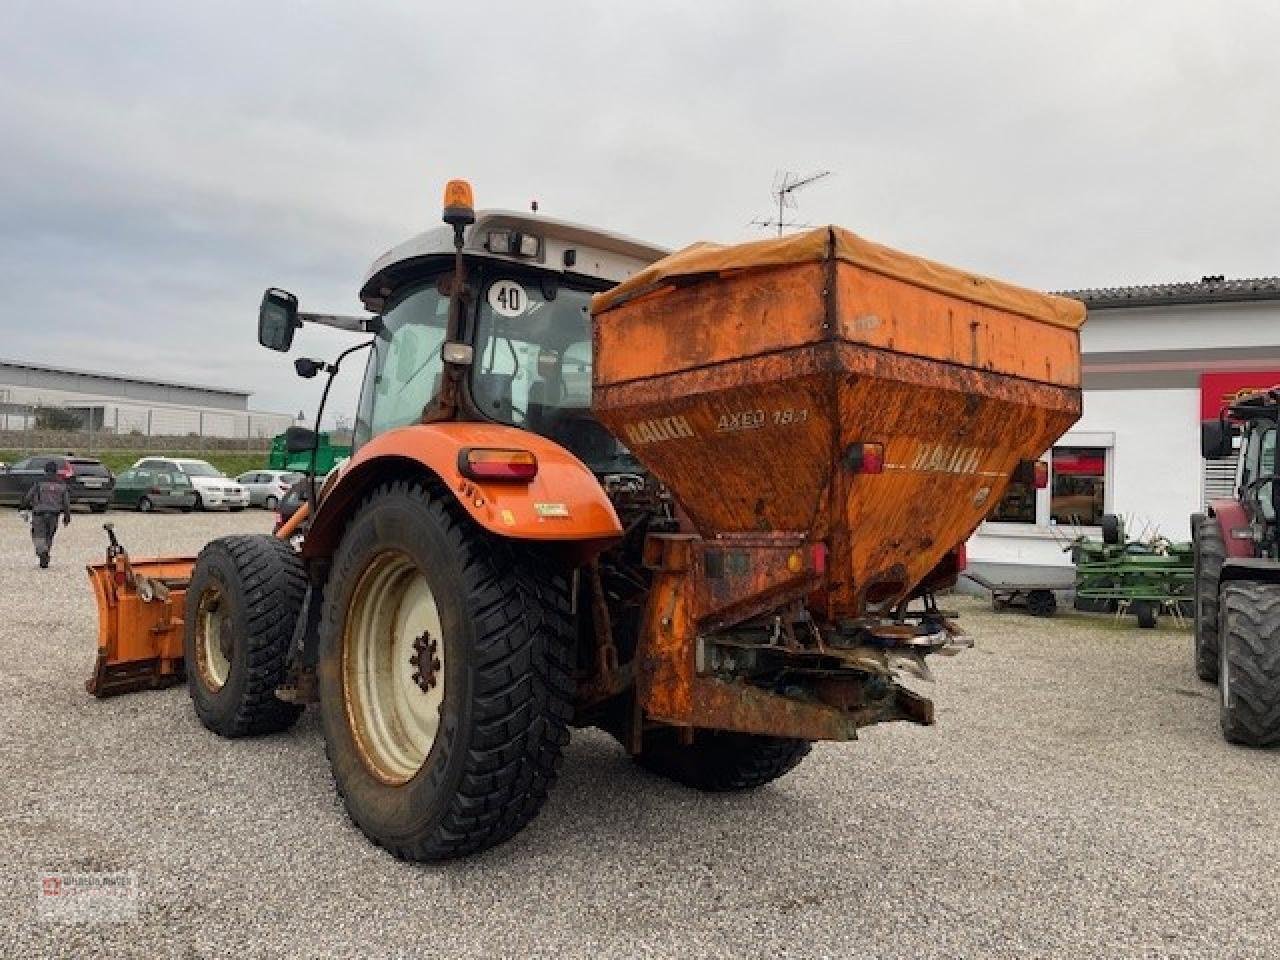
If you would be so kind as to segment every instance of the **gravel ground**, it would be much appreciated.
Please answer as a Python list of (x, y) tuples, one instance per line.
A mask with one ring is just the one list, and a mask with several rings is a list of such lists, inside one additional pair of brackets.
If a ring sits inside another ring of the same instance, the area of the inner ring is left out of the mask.
[[(702, 796), (640, 772), (603, 734), (576, 732), (552, 799), (539, 819), (514, 841), (473, 860), (444, 866), (402, 865), (366, 843), (336, 804), (313, 712), (286, 736), (223, 742), (199, 727), (182, 688), (97, 702), (83, 693), (96, 634), (93, 601), (81, 567), (102, 554), (100, 518), (82, 514), (59, 538), (52, 570), (36, 570), (24, 527), (8, 509), (0, 512), (0, 815), (0, 942), (5, 956), (530, 956), (1189, 957), (1280, 956), (1280, 754), (1230, 748), (1219, 737), (1213, 693), (1192, 675), (1187, 634), (1167, 626), (1150, 633), (1070, 614), (1046, 622), (958, 600), (978, 648), (936, 666), (937, 727), (890, 725), (870, 730), (857, 745), (819, 745), (798, 770), (777, 784), (745, 796)], [(143, 893), (140, 917), (123, 924), (53, 924), (36, 916), (38, 876), (49, 870), (135, 870)], [(113, 515), (125, 543), (137, 553), (194, 552), (210, 536), (267, 528), (261, 511), (235, 515)]]

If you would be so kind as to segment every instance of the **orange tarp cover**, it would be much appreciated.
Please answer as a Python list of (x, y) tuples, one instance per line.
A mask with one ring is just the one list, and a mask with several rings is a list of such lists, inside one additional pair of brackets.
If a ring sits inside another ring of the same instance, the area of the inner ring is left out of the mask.
[(1042, 293), (958, 269), (877, 244), (838, 226), (826, 226), (789, 236), (728, 246), (707, 242), (694, 244), (654, 263), (616, 287), (593, 297), (592, 313), (602, 313), (626, 301), (657, 289), (676, 278), (815, 262), (832, 257), (923, 288), (1075, 330), (1083, 324), (1086, 310), (1079, 301)]

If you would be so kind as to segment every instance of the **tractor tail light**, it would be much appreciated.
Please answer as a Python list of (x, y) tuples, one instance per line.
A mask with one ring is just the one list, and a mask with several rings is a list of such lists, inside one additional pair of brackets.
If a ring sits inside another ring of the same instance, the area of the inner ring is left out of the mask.
[(962, 543), (953, 550), (955, 570), (957, 574), (966, 570), (967, 566), (967, 543)]
[(881, 474), (884, 469), (884, 446), (880, 443), (853, 443), (846, 448), (844, 457), (845, 463), (849, 470), (856, 474)]
[(1034, 487), (1037, 489), (1046, 489), (1049, 485), (1049, 462), (1041, 460), (1034, 463)]
[(513, 449), (467, 448), (459, 453), (459, 471), (467, 478), (478, 481), (504, 481), (529, 483), (537, 474), (538, 467), (535, 455), (530, 451)]
[(812, 569), (815, 574), (822, 575), (826, 574), (827, 562), (827, 548), (825, 543), (820, 542), (812, 544)]

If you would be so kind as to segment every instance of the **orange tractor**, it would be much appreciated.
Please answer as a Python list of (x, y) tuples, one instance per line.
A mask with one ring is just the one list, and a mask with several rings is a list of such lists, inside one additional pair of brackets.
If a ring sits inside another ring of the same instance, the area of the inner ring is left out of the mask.
[[(895, 719), (932, 723), (932, 703), (900, 682), (904, 673), (927, 677), (926, 657), (966, 645), (960, 631), (934, 598), (963, 568), (963, 544), (1013, 479), (1031, 483), (1037, 457), (1080, 416), (1079, 304), (985, 279), (882, 247), (835, 227), (739, 246), (698, 245), (674, 254), (603, 231), (525, 213), (474, 212), (467, 183), (447, 186), (444, 224), (378, 258), (360, 291), (367, 318), (302, 315), (292, 294), (268, 289), (259, 316), (259, 342), (285, 352), (301, 322), (321, 322), (366, 334), (367, 361), (350, 461), (314, 489), (307, 503), (277, 535), (221, 537), (192, 560), (131, 560), (117, 547), (93, 573), (101, 615), (98, 667), (89, 688), (100, 696), (186, 679), (198, 716), (211, 731), (231, 737), (282, 730), (316, 702), (336, 786), (355, 825), (398, 857), (427, 861), (474, 853), (512, 836), (537, 814), (555, 777), (570, 726), (600, 726), (649, 770), (703, 790), (738, 790), (774, 781), (804, 759), (812, 740), (854, 740), (859, 727)], [(314, 445), (315, 432), (295, 427), (287, 441), (294, 452)], [(338, 365), (300, 359), (300, 374), (336, 373)]]

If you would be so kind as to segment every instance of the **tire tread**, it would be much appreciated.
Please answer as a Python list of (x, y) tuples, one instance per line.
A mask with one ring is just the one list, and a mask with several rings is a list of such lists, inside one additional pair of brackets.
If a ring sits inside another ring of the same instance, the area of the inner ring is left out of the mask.
[(1221, 724), (1224, 736), (1229, 742), (1258, 747), (1280, 745), (1280, 584), (1248, 581), (1233, 581), (1224, 585), (1221, 596), (1221, 653), (1231, 671), (1226, 693), (1221, 699)]

